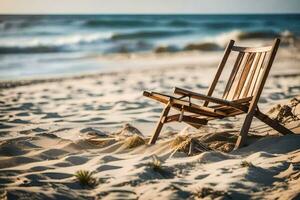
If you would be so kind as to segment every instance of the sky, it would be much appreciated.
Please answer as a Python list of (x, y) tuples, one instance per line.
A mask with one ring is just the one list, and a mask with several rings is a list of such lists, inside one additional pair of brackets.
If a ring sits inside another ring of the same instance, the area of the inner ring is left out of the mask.
[(234, 13), (300, 13), (300, 0), (0, 0), (0, 14), (152, 14), (160, 14), (158, 13), (175, 14), (183, 13), (192, 14), (206, 14), (211, 13), (215, 14)]

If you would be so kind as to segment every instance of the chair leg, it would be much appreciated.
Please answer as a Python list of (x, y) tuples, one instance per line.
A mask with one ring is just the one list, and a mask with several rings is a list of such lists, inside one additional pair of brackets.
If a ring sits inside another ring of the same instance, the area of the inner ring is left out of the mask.
[(261, 121), (268, 125), (280, 133), (284, 135), (291, 134), (295, 134), (292, 131), (286, 128), (278, 122), (270, 118), (269, 117), (258, 110), (256, 110), (255, 114), (253, 115)]
[(237, 149), (245, 145), (247, 139), (247, 135), (252, 121), (253, 117), (254, 116), (280, 133), (284, 135), (290, 134), (294, 134), (292, 131), (286, 128), (278, 122), (270, 118), (267, 115), (263, 114), (258, 108), (253, 112), (255, 113), (248, 113), (246, 117), (245, 121), (241, 130), (235, 146), (235, 149)]
[(242, 127), (238, 138), (236, 142), (234, 150), (235, 149), (237, 149), (241, 147), (245, 146), (247, 139), (248, 132), (250, 128), (254, 114), (253, 112), (249, 112), (246, 116), (244, 123)]
[(159, 133), (160, 133), (166, 118), (170, 110), (171, 106), (170, 101), (165, 107), (158, 122), (157, 121), (157, 125), (155, 131), (152, 136), (149, 142), (149, 146), (151, 144), (155, 144), (156, 141), (159, 135)]

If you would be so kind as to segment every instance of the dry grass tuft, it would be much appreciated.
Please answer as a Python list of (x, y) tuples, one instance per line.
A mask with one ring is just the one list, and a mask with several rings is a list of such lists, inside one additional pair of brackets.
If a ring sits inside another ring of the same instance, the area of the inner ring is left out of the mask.
[(92, 137), (94, 138), (89, 138), (85, 140), (88, 143), (95, 146), (102, 148), (112, 144), (117, 141), (116, 140), (115, 138), (104, 138)]
[(195, 190), (192, 192), (194, 196), (203, 199), (201, 198), (205, 198), (209, 196), (213, 199), (220, 197), (229, 197), (229, 196), (226, 192), (222, 191), (218, 191), (211, 188), (205, 187), (201, 188), (199, 188)]
[(171, 169), (169, 167), (165, 166), (163, 166), (163, 161), (162, 161), (155, 155), (153, 155), (152, 158), (152, 162), (150, 162), (148, 163), (148, 167), (153, 171), (159, 174), (164, 178), (173, 178), (174, 176)]
[(192, 138), (188, 136), (177, 136), (171, 143), (170, 145), (171, 147), (174, 151), (174, 153), (178, 151), (181, 152), (183, 152), (190, 156), (191, 155), (195, 155), (206, 151), (210, 151), (212, 149), (208, 147), (202, 142), (195, 138)]
[(130, 148), (134, 148), (145, 144), (146, 143), (144, 139), (140, 136), (136, 134), (132, 136), (125, 139), (124, 143), (126, 146), (126, 147), (130, 149)]
[(213, 141), (215, 142), (210, 142), (208, 146), (213, 149), (216, 150), (223, 152), (230, 152), (234, 149), (235, 145), (236, 144), (224, 141)]
[(294, 99), (291, 99), (288, 105), (281, 105), (279, 104), (269, 110), (268, 115), (269, 115), (274, 119), (283, 124), (293, 121), (299, 120), (299, 118), (297, 114), (296, 113), (296, 108), (300, 102), (300, 100), (296, 98), (292, 98)]
[(287, 105), (283, 105), (280, 109), (276, 117), (275, 116), (275, 120), (279, 121), (280, 123), (284, 124), (291, 118), (293, 120), (297, 120), (297, 116), (293, 113), (293, 108)]
[(93, 172), (91, 172), (87, 170), (80, 170), (76, 172), (75, 175), (74, 175), (82, 186), (86, 186), (93, 187), (97, 185), (97, 181), (96, 180), (93, 176)]
[(115, 135), (122, 137), (127, 137), (135, 135), (143, 136), (143, 134), (135, 127), (128, 123), (124, 124), (122, 129), (116, 132)]
[(170, 147), (175, 150), (179, 151), (188, 152), (190, 141), (191, 143), (191, 138), (188, 136), (179, 136), (181, 135), (177, 136), (170, 144)]
[(180, 145), (184, 142), (185, 142), (190, 139), (188, 136), (184, 136), (178, 135), (180, 136), (175, 136), (177, 137), (173, 140), (172, 141), (170, 145), (172, 149), (174, 149), (178, 147), (178, 145)]
[(159, 159), (156, 155), (153, 155), (152, 158), (152, 162), (149, 163), (149, 165), (151, 168), (152, 169), (157, 172), (161, 172), (162, 170), (162, 161), (160, 160)]
[(291, 107), (296, 107), (299, 103), (300, 105), (300, 99), (294, 98), (290, 100), (290, 103)]
[(272, 107), (267, 113), (269, 115), (271, 115), (275, 113), (278, 113), (281, 107), (280, 103), (279, 105), (278, 103), (277, 105)]
[(241, 167), (254, 167), (254, 165), (250, 162), (243, 160), (240, 164)]

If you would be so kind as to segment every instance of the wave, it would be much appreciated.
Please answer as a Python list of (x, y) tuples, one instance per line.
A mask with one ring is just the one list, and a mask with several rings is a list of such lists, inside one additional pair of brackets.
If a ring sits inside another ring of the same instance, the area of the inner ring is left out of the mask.
[(19, 29), (26, 28), (34, 25), (35, 24), (29, 21), (0, 21), (0, 29), (4, 30)]
[(153, 49), (153, 44), (146, 41), (138, 41), (134, 42), (130, 41), (131, 42), (121, 43), (117, 43), (108, 48), (103, 52), (108, 53), (126, 53), (139, 52), (148, 51)]
[(99, 41), (105, 40), (110, 38), (112, 34), (110, 33), (94, 33), (96, 34), (78, 35), (74, 35), (57, 37), (53, 38), (54, 37), (40, 38), (33, 38), (26, 40), (25, 39), (19, 40), (12, 38), (8, 41), (7, 39), (0, 41), (0, 54), (23, 53), (45, 53), (63, 51), (71, 51), (72, 47), (76, 46), (76, 45), (93, 43)]
[(62, 51), (60, 47), (42, 46), (36, 46), (32, 47), (0, 47), (0, 54), (16, 54), (20, 53), (24, 54), (37, 53), (51, 53), (58, 52)]
[(159, 46), (154, 49), (154, 52), (157, 53), (175, 52), (180, 51), (180, 50), (177, 46), (171, 45), (167, 46)]
[(202, 42), (198, 43), (190, 43), (186, 45), (182, 48), (180, 48), (176, 46), (172, 45), (166, 46), (157, 46), (154, 50), (155, 53), (171, 53), (179, 51), (196, 51), (194, 50), (201, 51), (215, 51), (220, 50), (222, 49), (220, 45), (216, 43), (212, 42)]
[(192, 25), (192, 23), (184, 20), (173, 20), (169, 22), (168, 21), (167, 25), (177, 27), (185, 27), (191, 25)]
[(169, 37), (176, 36), (186, 34), (191, 32), (187, 30), (175, 31), (166, 31), (158, 30), (156, 31), (141, 31), (129, 33), (121, 33), (115, 34), (110, 38), (113, 40), (119, 40), (134, 39), (138, 39), (155, 38)]
[[(236, 30), (220, 34), (210, 37), (203, 38), (198, 42), (193, 42), (186, 44), (176, 38), (178, 36), (186, 35), (192, 33), (192, 37), (196, 37), (195, 32), (185, 29), (176, 29), (174, 30), (142, 30), (134, 32), (121, 32), (113, 34), (112, 32), (100, 33), (94, 33), (59, 36), (48, 36), (44, 37), (38, 36), (18, 38), (19, 37), (0, 38), (0, 54), (27, 53), (39, 53), (62, 52), (80, 51), (83, 49), (89, 48), (93, 44), (92, 49), (96, 48), (96, 44), (102, 44), (101, 49), (102, 53), (123, 52), (139, 52), (152, 50), (156, 52), (169, 52), (193, 50), (210, 51), (214, 51), (222, 49), (227, 44), (230, 39), (236, 40), (261, 39), (269, 39), (277, 37), (290, 37), (294, 33), (287, 31), (281, 33), (269, 30), (265, 31), (248, 31)], [(154, 45), (162, 38), (167, 38), (170, 42), (166, 48), (166, 46)], [(170, 39), (171, 37), (175, 37), (174, 41)], [(146, 39), (154, 39), (154, 42), (151, 40)]]
[(234, 30), (232, 31), (220, 34), (214, 37), (207, 38), (206, 40), (209, 42), (215, 42), (219, 45), (224, 47), (228, 42), (229, 40), (234, 39), (232, 40), (237, 40), (258, 39), (272, 39), (276, 37), (281, 37), (281, 33), (280, 32), (270, 31), (269, 30), (265, 31), (246, 31), (238, 30)]
[(189, 27), (187, 26), (196, 27), (202, 27), (210, 29), (218, 29), (223, 28), (227, 29), (232, 28), (247, 28), (253, 26), (253, 22), (239, 21), (193, 21), (190, 20), (190, 21), (179, 19), (175, 19), (177, 20), (173, 20), (166, 23), (167, 26), (178, 27)]
[(271, 38), (280, 37), (281, 34), (277, 32), (273, 31), (253, 31), (249, 32), (241, 32), (238, 37), (240, 39), (266, 39)]
[(150, 26), (154, 26), (157, 24), (153, 21), (139, 20), (133, 20), (135, 19), (128, 20), (124, 19), (122, 20), (104, 19), (97, 19), (93, 20), (89, 20), (84, 23), (85, 26), (94, 27), (107, 27), (111, 28), (115, 27), (137, 27)]
[(157, 46), (154, 50), (154, 52), (159, 53), (165, 52), (184, 51), (198, 50), (201, 51), (216, 51), (221, 50), (225, 47), (228, 42), (228, 41), (232, 39), (237, 41), (241, 40), (256, 39), (272, 39), (276, 37), (280, 37), (284, 42), (286, 38), (294, 37), (293, 33), (289, 31), (278, 32), (268, 31), (248, 31), (235, 30), (229, 32), (220, 34), (216, 36), (208, 38), (206, 38), (200, 42), (196, 42), (187, 44), (182, 48), (179, 48), (175, 46), (170, 45), (168, 46)]
[(209, 51), (213, 51), (220, 50), (221, 48), (217, 43), (211, 42), (204, 42), (202, 43), (195, 44), (193, 43), (189, 44), (185, 46), (183, 50), (198, 50)]
[(251, 22), (242, 22), (244, 21), (237, 22), (239, 21), (234, 22), (224, 21), (225, 22), (219, 21), (217, 22), (204, 22), (203, 25), (204, 26), (208, 28), (214, 29), (227, 28), (245, 28), (253, 26), (253, 23)]

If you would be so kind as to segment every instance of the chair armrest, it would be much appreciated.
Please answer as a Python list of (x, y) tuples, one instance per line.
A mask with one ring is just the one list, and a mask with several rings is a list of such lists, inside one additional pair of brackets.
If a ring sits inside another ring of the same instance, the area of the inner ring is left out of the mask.
[(185, 95), (190, 97), (193, 98), (201, 100), (207, 101), (218, 104), (225, 105), (241, 110), (245, 112), (249, 111), (248, 110), (248, 107), (240, 104), (236, 102), (230, 101), (209, 96), (197, 93), (187, 90), (181, 88), (175, 87), (174, 92), (176, 94)]

